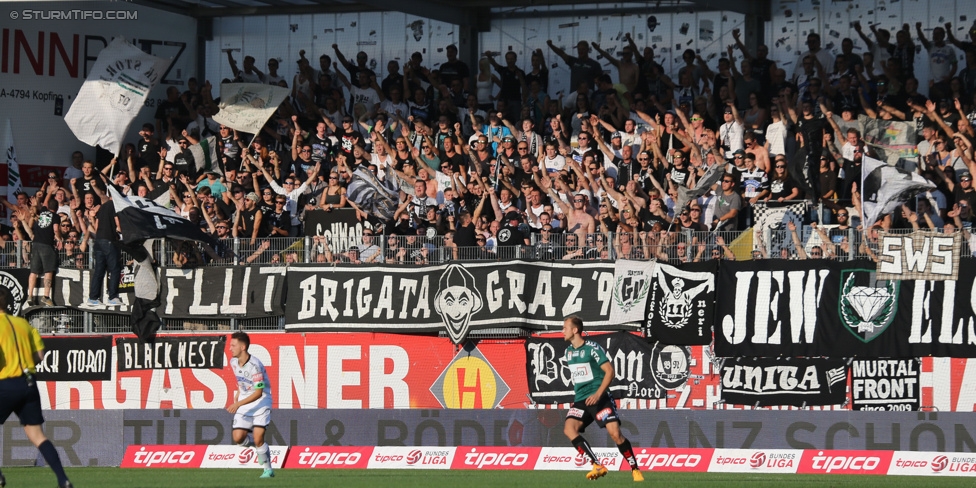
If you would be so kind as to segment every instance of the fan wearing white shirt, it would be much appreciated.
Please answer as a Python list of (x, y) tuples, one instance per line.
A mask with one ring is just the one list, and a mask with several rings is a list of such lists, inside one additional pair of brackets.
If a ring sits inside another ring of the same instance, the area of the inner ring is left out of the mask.
[(728, 103), (724, 111), (723, 117), (725, 122), (719, 127), (719, 141), (722, 148), (725, 152), (725, 157), (727, 161), (731, 162), (735, 152), (744, 148), (744, 142), (743, 138), (744, 132), (744, 126), (742, 118), (738, 111), (732, 103)]

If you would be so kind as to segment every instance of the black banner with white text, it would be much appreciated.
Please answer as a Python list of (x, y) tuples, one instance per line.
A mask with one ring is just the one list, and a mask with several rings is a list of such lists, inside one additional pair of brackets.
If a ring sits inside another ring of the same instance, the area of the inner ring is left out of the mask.
[(36, 364), (37, 380), (42, 381), (100, 381), (111, 380), (112, 336), (102, 336), (100, 337), (56, 337), (44, 338), (44, 357)]
[(680, 267), (675, 267), (658, 263), (654, 270), (650, 297), (647, 302), (647, 325), (650, 337), (665, 344), (695, 345), (706, 345), (711, 343), (715, 298), (715, 278), (716, 262), (686, 264)]
[(811, 358), (792, 358), (784, 359), (762, 358), (733, 358), (725, 360), (721, 371), (721, 399), (727, 403), (736, 405), (765, 406), (807, 406), (840, 405), (846, 401), (847, 367), (845, 359)]
[(717, 289), (725, 291), (717, 296), (714, 333), (716, 355), (720, 357), (817, 357), (908, 358), (926, 356), (949, 357), (976, 357), (976, 330), (970, 324), (976, 322), (972, 297), (976, 296), (976, 269), (967, 258), (959, 267), (959, 279), (942, 281), (884, 280), (877, 277), (876, 264), (870, 261), (852, 261), (848, 262), (767, 260), (763, 261), (723, 262), (717, 273)]
[(157, 336), (153, 342), (143, 342), (136, 338), (118, 337), (116, 341), (118, 371), (154, 369), (220, 369), (224, 367), (226, 336), (189, 336), (173, 337)]
[[(243, 318), (255, 318), (284, 314), (283, 298), (286, 268), (279, 266), (214, 266), (189, 269), (167, 268), (159, 270), (162, 303), (157, 311), (162, 318), (218, 318), (231, 316)], [(61, 268), (56, 277), (52, 295), (56, 305), (81, 308), (89, 294), (92, 270)], [(104, 312), (127, 313), (131, 311), (131, 295), (121, 294), (120, 299), (124, 305), (117, 307), (101, 305), (83, 308), (86, 310)], [(107, 297), (103, 295), (100, 300), (103, 304)], [(103, 294), (108, 292), (103, 286)]]
[[(589, 341), (594, 341), (605, 349), (613, 366), (615, 377), (608, 389), (615, 399), (655, 399), (666, 398), (668, 392), (684, 385), (689, 378), (691, 352), (689, 348), (658, 343), (652, 344), (641, 338), (630, 333), (620, 332), (584, 337)], [(536, 403), (572, 403), (574, 398), (574, 387), (571, 375), (563, 357), (570, 344), (561, 338), (530, 338), (525, 342), (526, 360), (526, 371), (530, 396)]]
[[(290, 267), (287, 274), (286, 329), (290, 331), (368, 331), (423, 332), (445, 330), (456, 343), (463, 341), (470, 330), (497, 327), (523, 327), (531, 329), (559, 329), (567, 315), (579, 315), (591, 330), (636, 328), (640, 322), (621, 323), (611, 319), (611, 308), (630, 309), (643, 310), (646, 294), (617, 293), (614, 286), (629, 286), (627, 280), (616, 280), (614, 263), (565, 264), (561, 263), (510, 261), (456, 264), (420, 267), (384, 266), (317, 266), (303, 265)], [(639, 306), (629, 303), (640, 300)]]
[(341, 208), (330, 211), (320, 210), (307, 211), (305, 215), (304, 231), (306, 236), (323, 236), (331, 252), (345, 252), (354, 247), (362, 246), (362, 235), (364, 228), (364, 223), (359, 221), (355, 210), (351, 208)]

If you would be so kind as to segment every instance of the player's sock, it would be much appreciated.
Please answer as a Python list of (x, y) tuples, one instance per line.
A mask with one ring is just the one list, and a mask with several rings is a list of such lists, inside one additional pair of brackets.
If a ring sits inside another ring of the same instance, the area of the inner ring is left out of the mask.
[(571, 441), (573, 446), (577, 450), (579, 454), (585, 456), (589, 458), (593, 464), (600, 464), (597, 458), (586, 440), (582, 435), (578, 435), (576, 438)]
[(57, 452), (50, 440), (46, 440), (37, 447), (48, 465), (56, 475), (59, 485), (63, 485), (68, 479), (63, 469), (61, 461)]
[(259, 464), (261, 464), (264, 469), (271, 469), (271, 465), (269, 457), (269, 447), (266, 442), (259, 446), (256, 447), (256, 451), (258, 459)]
[(639, 466), (633, 453), (633, 449), (629, 440), (625, 439), (623, 443), (617, 445), (619, 451), (631, 466), (632, 470), (639, 470)]

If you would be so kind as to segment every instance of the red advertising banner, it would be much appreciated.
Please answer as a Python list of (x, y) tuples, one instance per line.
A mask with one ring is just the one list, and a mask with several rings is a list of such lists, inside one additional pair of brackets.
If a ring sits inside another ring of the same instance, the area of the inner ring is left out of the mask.
[[(250, 353), (263, 362), (269, 374), (274, 405), (276, 409), (449, 408), (482, 409), (523, 407), (527, 396), (524, 363), (524, 348), (521, 342), (484, 340), (469, 348), (458, 351), (448, 338), (365, 333), (256, 333), (251, 335)], [(224, 369), (155, 369), (118, 371), (117, 348), (112, 355), (112, 381), (41, 382), (41, 393), (44, 409), (116, 409), (225, 408), (232, 400), (236, 384), (229, 366), (231, 359), (225, 350)]]
[(208, 446), (202, 445), (147, 445), (141, 446), (131, 445), (126, 448), (121, 464), (121, 468), (199, 468), (204, 460)]
[(890, 462), (893, 456), (893, 451), (828, 450), (804, 450), (803, 454), (796, 472), (800, 474), (869, 474), (880, 475), (887, 474)]
[[(426, 409), (567, 408), (563, 405), (528, 405), (524, 342), (520, 340), (483, 340), (458, 350), (448, 338), (374, 333), (253, 333), (250, 352), (264, 363), (270, 376), (275, 409), (356, 409), (421, 408)], [(111, 381), (40, 382), (43, 407), (55, 410), (180, 409), (223, 409), (230, 403), (236, 388), (230, 369), (152, 369), (119, 371), (119, 351), (114, 347), (110, 357)], [(681, 385), (667, 391), (666, 397), (652, 400), (620, 400), (621, 409), (644, 409), (747, 410), (752, 408), (721, 403), (720, 375), (706, 346), (688, 346), (686, 379)], [(921, 406), (939, 411), (976, 412), (976, 360), (957, 358), (921, 358), (920, 384)], [(620, 374), (631, 375), (632, 362), (614, 360)], [(815, 408), (814, 410), (850, 410), (850, 404)], [(167, 336), (170, 340), (184, 338), (188, 343), (201, 336)], [(640, 374), (660, 374), (651, 363)], [(227, 350), (222, 364), (231, 364)], [(118, 334), (112, 338), (113, 345), (118, 338), (132, 338)], [(795, 407), (771, 407), (775, 409), (791, 409)], [(156, 359), (146, 358), (150, 365)]]

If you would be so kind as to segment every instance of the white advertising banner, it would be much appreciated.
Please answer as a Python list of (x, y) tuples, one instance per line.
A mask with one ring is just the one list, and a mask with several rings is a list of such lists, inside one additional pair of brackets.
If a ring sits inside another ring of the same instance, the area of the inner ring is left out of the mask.
[[(200, 465), (201, 468), (239, 468), (262, 469), (257, 459), (257, 453), (255, 447), (243, 447), (236, 445), (209, 445)], [(288, 446), (269, 446), (269, 455), (272, 468), (280, 470), (283, 466)]]

